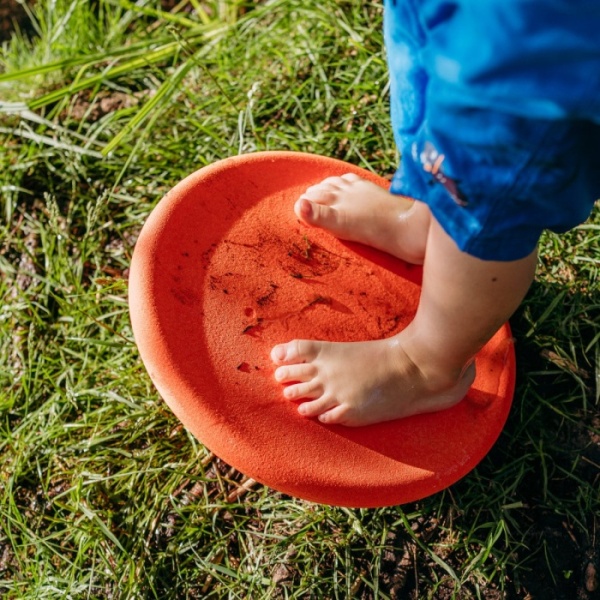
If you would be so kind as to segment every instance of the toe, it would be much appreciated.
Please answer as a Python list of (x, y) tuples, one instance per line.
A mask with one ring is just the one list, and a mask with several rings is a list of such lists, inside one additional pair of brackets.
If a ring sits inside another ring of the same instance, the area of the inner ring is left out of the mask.
[(313, 417), (318, 417), (323, 414), (328, 414), (326, 413), (338, 405), (332, 397), (323, 396), (312, 401), (302, 403), (298, 408), (298, 412), (302, 415), (310, 418)]
[(300, 363), (300, 364), (285, 366), (281, 366), (276, 369), (274, 376), (277, 381), (282, 383), (301, 382), (307, 382), (314, 378), (316, 374), (316, 368), (311, 363)]
[(314, 380), (311, 381), (295, 384), (289, 386), (284, 389), (283, 392), (284, 397), (289, 400), (312, 399), (319, 398), (323, 392), (322, 386)]
[(297, 217), (307, 223), (313, 223), (313, 213), (316, 212), (312, 209), (315, 205), (313, 202), (304, 197), (299, 198), (294, 205), (294, 211)]
[(324, 411), (323, 411), (318, 415), (319, 421), (325, 424), (341, 424), (350, 425), (347, 419), (347, 408), (343, 405), (339, 405), (335, 404)]
[(273, 348), (271, 352), (271, 358), (274, 363), (278, 365), (301, 363), (308, 361), (316, 357), (318, 353), (318, 344), (314, 342), (305, 340), (293, 340), (287, 343), (278, 345)]
[(343, 175), (342, 174), (341, 179), (349, 183), (353, 183), (361, 180), (362, 178), (356, 174), (352, 173), (347, 173)]
[(325, 188), (321, 186), (314, 186), (307, 189), (300, 197), (316, 202), (321, 203), (331, 203), (335, 201), (337, 197), (337, 189)]
[(331, 177), (322, 181), (315, 185), (310, 186), (302, 193), (300, 197), (305, 197), (311, 200), (322, 202), (330, 202), (335, 200), (340, 189), (344, 188), (344, 180), (340, 177)]
[(337, 176), (332, 176), (326, 178), (319, 183), (318, 186), (329, 187), (329, 188), (338, 189), (342, 185), (342, 181), (343, 177)]
[(335, 231), (340, 227), (340, 214), (335, 208), (327, 205), (309, 201), (305, 198), (300, 198), (296, 203), (294, 210), (297, 216), (307, 223)]

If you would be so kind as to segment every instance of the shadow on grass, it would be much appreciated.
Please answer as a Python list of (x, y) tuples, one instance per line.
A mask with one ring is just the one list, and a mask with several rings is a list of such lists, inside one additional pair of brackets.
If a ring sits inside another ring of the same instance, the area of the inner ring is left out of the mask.
[(598, 358), (600, 354), (600, 293), (587, 291), (585, 284), (576, 289), (558, 283), (536, 282), (511, 323), (516, 341), (517, 367), (517, 387), (512, 411), (502, 436), (486, 460), (478, 470), (482, 476), (490, 478), (490, 486), (502, 489), (508, 503), (504, 508), (505, 516), (521, 549), (514, 553), (513, 580), (508, 587), (509, 598), (542, 598), (591, 600), (600, 597), (598, 581), (600, 550), (600, 500), (598, 492), (600, 481), (600, 418), (598, 402)]

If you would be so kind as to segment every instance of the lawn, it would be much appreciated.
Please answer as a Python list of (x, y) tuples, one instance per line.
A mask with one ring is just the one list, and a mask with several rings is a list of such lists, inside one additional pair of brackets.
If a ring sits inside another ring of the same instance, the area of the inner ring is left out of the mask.
[(225, 157), (260, 150), (295, 150), (333, 156), (389, 177), (398, 161), (391, 133), (380, 2), (296, 0), (183, 0), (179, 3), (154, 0), (37, 0), (12, 13), (7, 1), (0, 2), (0, 16), (14, 15), (0, 54), (0, 597), (9, 599), (247, 599), (278, 598), (595, 600), (600, 594), (600, 210), (568, 235), (544, 234), (535, 283), (512, 321), (519, 376), (512, 413), (495, 447), (473, 472), (450, 488), (414, 504), (377, 509), (346, 509), (309, 503), (248, 481), (187, 433), (151, 385), (133, 340), (127, 305), (128, 269), (138, 233), (153, 207), (172, 186), (192, 171)]

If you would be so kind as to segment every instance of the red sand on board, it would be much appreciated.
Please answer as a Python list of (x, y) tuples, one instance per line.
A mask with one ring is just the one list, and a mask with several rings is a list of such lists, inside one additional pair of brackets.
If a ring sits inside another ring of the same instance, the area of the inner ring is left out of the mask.
[(159, 392), (184, 425), (209, 449), (243, 473), (282, 492), (316, 502), (355, 507), (385, 506), (413, 501), (446, 488), (470, 471), (489, 451), (506, 421), (514, 390), (515, 362), (510, 330), (506, 324), (477, 356), (477, 377), (467, 398), (449, 410), (361, 428), (326, 426), (298, 415), (295, 404), (283, 399), (281, 385), (274, 381), (269, 352), (274, 344), (298, 338), (351, 342), (392, 336), (408, 324), (417, 308), (422, 270), (362, 245), (342, 242), (325, 232), (299, 224), (291, 207), (303, 189), (328, 176), (354, 172), (385, 187), (387, 182), (357, 167), (325, 157), (291, 152), (263, 152), (226, 159), (195, 172), (170, 191), (152, 212), (137, 242), (130, 273), (130, 308), (134, 334), (144, 363)]

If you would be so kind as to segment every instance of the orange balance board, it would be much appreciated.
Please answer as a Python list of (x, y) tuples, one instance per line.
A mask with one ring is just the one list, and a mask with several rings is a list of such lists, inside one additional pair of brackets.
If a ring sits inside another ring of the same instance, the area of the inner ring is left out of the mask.
[(300, 224), (293, 212), (294, 201), (309, 186), (331, 176), (352, 172), (385, 187), (389, 182), (355, 166), (320, 156), (289, 152), (261, 152), (226, 159), (196, 171), (172, 189), (157, 206), (145, 224), (135, 248), (130, 275), (130, 308), (134, 336), (144, 363), (156, 388), (181, 422), (214, 453), (246, 475), (282, 492), (315, 502), (352, 507), (375, 507), (415, 501), (443, 489), (469, 472), (493, 446), (508, 416), (514, 390), (515, 362), (510, 328), (506, 324), (476, 357), (477, 377), (466, 398), (448, 410), (360, 428), (329, 426), (297, 414), (297, 404), (283, 399), (281, 384), (275, 382), (269, 354), (273, 345), (296, 338), (344, 341), (379, 339), (399, 333), (409, 322), (417, 309), (422, 269), (361, 245), (343, 242), (323, 231)]

